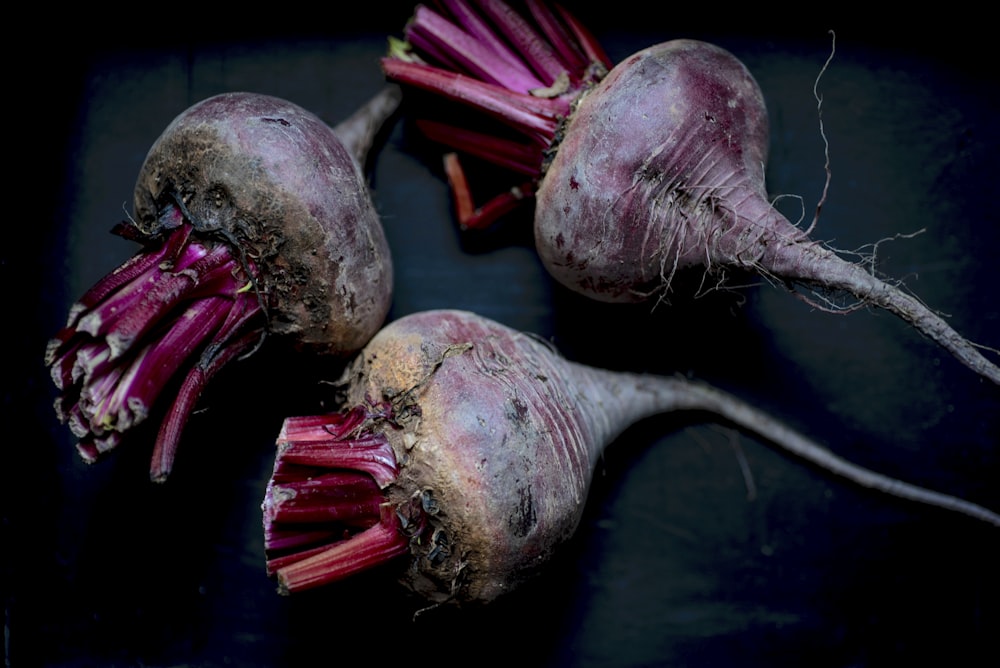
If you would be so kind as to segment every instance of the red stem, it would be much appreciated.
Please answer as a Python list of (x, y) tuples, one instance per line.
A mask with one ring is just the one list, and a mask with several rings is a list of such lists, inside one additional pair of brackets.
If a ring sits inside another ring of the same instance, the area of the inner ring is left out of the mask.
[(61, 394), (56, 403), (57, 416), (68, 424), (79, 441), (77, 449), (88, 463), (117, 446), (125, 434), (150, 415), (167, 385), (181, 376), (180, 390), (162, 424), (151, 466), (152, 478), (162, 480), (171, 467), (180, 432), (207, 380), (229, 361), (248, 350), (264, 333), (263, 311), (256, 294), (248, 289), (250, 283), (246, 271), (255, 271), (254, 267), (241, 265), (227, 245), (199, 240), (175, 207), (167, 207), (161, 216), (165, 236), (160, 244), (147, 243), (145, 248), (96, 283), (73, 307), (66, 326), (48, 344), (45, 361)]
[(440, 0), (444, 15), (419, 5), (406, 29), (407, 48), (395, 46), (381, 62), (387, 78), (403, 85), (416, 87), (476, 110), (511, 127), (530, 141), (524, 143), (427, 119), (417, 125), (432, 140), (533, 179), (492, 198), (480, 207), (474, 207), (465, 179), (452, 179), (466, 190), (454, 193), (460, 224), (464, 229), (485, 228), (513, 209), (532, 199), (536, 184), (541, 177), (546, 154), (552, 150), (561, 123), (570, 114), (572, 105), (582, 92), (602, 78), (613, 64), (591, 33), (566, 8), (536, 0), (527, 2), (528, 18), (501, 0)]
[[(229, 311), (229, 319), (210, 346), (203, 353), (199, 362), (186, 375), (160, 427), (151, 459), (150, 478), (155, 482), (164, 482), (172, 470), (181, 435), (197, 403), (209, 381), (230, 362), (257, 345), (264, 334), (261, 326), (247, 326), (260, 312), (255, 305), (244, 304), (242, 309), (235, 307)], [(239, 311), (242, 315), (238, 317), (233, 316)]]
[(394, 511), (387, 503), (381, 506), (381, 518), (380, 522), (346, 540), (338, 542), (307, 557), (287, 563), (281, 560), (270, 561), (267, 566), (277, 577), (281, 593), (287, 594), (328, 584), (346, 578), (403, 555), (409, 551), (409, 539), (402, 533), (400, 522)]
[(383, 489), (394, 481), (399, 471), (395, 455), (383, 431), (393, 425), (391, 411), (387, 406), (371, 404), (340, 413), (286, 418), (277, 442), (277, 455), (262, 507), (268, 573), (277, 575), (280, 591), (288, 593), (323, 585), (379, 565), (408, 553), (410, 541), (421, 535), (425, 522), (422, 509), (410, 501), (400, 508), (389, 502)]

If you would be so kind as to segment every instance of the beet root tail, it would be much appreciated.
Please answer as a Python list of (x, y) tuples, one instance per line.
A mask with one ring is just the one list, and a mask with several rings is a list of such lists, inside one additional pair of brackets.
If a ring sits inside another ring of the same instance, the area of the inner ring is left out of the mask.
[[(901, 288), (874, 275), (860, 265), (848, 262), (831, 251), (815, 244), (810, 246), (820, 251), (804, 261), (798, 251), (798, 246), (794, 244), (786, 247), (791, 255), (798, 255), (797, 261), (787, 263), (784, 258), (779, 258), (780, 267), (773, 272), (777, 275), (822, 290), (845, 291), (859, 300), (856, 307), (877, 306), (896, 315), (947, 351), (965, 366), (985, 378), (1000, 386), (1000, 366), (988, 359), (982, 351), (1000, 354), (998, 350), (972, 342), (960, 334), (942, 317), (916, 297)], [(827, 311), (844, 312), (854, 308), (837, 309), (806, 298), (812, 304)]]
[(772, 417), (737, 398), (722, 391), (700, 383), (681, 379), (673, 379), (679, 386), (673, 400), (682, 403), (675, 407), (708, 411), (729, 421), (748, 432), (766, 439), (783, 450), (822, 469), (863, 487), (895, 497), (954, 512), (1000, 527), (1000, 514), (967, 500), (921, 487), (874, 471), (849, 461), (800, 434)]

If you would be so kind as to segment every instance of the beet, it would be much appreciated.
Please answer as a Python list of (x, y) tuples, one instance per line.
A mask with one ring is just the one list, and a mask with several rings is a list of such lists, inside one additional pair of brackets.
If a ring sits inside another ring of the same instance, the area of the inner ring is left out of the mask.
[(164, 412), (150, 470), (153, 480), (164, 480), (171, 469), (181, 432), (207, 382), (231, 361), (256, 349), (270, 335), (299, 351), (344, 361), (359, 350), (384, 322), (391, 302), (393, 273), (388, 246), (359, 161), (368, 153), (376, 132), (398, 107), (399, 90), (390, 84), (336, 130), (293, 102), (245, 91), (220, 94), (197, 103), (175, 118), (151, 147), (139, 173), (134, 191), (134, 216), (114, 230), (120, 235), (143, 244), (137, 253), (99, 281), (71, 309), (66, 326), (50, 341), (45, 360), (61, 393), (56, 402), (57, 415), (72, 428), (82, 458), (91, 463), (113, 449), (156, 409)]
[[(475, 108), (510, 127), (484, 132), (421, 118), (416, 123), (432, 139), (526, 176), (525, 181), (476, 208), (458, 160), (448, 155), (445, 168), (454, 188), (458, 217), (465, 228), (483, 228), (514, 207), (534, 205), (534, 244), (547, 270), (565, 287), (602, 302), (668, 301), (678, 272), (702, 269), (705, 285), (723, 285), (734, 271), (759, 276), (786, 287), (817, 308), (842, 313), (873, 306), (893, 312), (982, 377), (1000, 384), (1000, 367), (982, 353), (998, 351), (966, 340), (941, 316), (893, 281), (881, 278), (864, 262), (851, 262), (792, 223), (769, 202), (763, 181), (770, 135), (764, 95), (750, 72), (732, 53), (702, 40), (678, 39), (648, 47), (613, 65), (589, 33), (562, 7), (527, 1), (524, 15), (500, 0), (442, 2), (441, 14), (420, 4), (406, 28), (407, 43), (398, 46), (382, 61), (387, 78)], [(497, 40), (468, 40), (490, 30)]]
[(398, 560), (401, 583), (430, 603), (488, 603), (538, 573), (577, 528), (601, 453), (627, 428), (646, 417), (676, 411), (698, 411), (712, 415), (851, 482), (895, 496), (958, 512), (1000, 527), (1000, 515), (964, 500), (920, 488), (852, 464), (732, 395), (694, 380), (605, 370), (572, 362), (540, 339), (467, 311), (441, 310), (409, 314), (386, 325), (347, 368), (341, 380), (344, 410), (336, 413), (289, 417), (277, 441), (278, 452), (263, 504), (265, 545), (269, 568), (285, 594), (319, 586)]

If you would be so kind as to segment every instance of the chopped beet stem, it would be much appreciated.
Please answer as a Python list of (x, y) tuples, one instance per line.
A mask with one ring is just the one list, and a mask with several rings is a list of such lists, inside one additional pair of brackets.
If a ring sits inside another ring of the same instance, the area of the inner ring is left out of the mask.
[[(122, 264), (98, 281), (77, 301), (84, 310), (89, 310), (104, 300), (110, 295), (139, 276), (156, 267), (163, 261), (170, 261), (187, 242), (192, 228), (188, 225), (182, 225), (171, 232), (164, 243), (157, 247), (133, 255)], [(79, 312), (77, 308), (70, 313)]]
[(461, 228), (467, 230), (487, 228), (504, 215), (530, 201), (534, 196), (534, 183), (526, 182), (490, 199), (482, 207), (476, 207), (473, 203), (471, 191), (463, 168), (457, 155), (449, 152), (444, 159), (444, 168), (454, 200), (455, 211)]
[[(544, 163), (557, 138), (560, 126), (584, 91), (603, 79), (613, 64), (591, 33), (564, 7), (531, 0), (526, 5), (529, 17), (501, 0), (442, 0), (444, 15), (419, 6), (405, 31), (408, 42), (404, 48), (393, 42), (388, 55), (382, 59), (383, 72), (389, 80), (426, 91), (475, 110), (514, 129), (529, 139), (526, 145), (482, 132), (433, 121), (418, 122), (418, 127), (431, 140), (529, 177), (532, 181), (493, 198), (480, 208), (473, 207), (466, 192), (455, 193), (456, 210), (462, 229), (484, 229), (532, 197), (536, 186), (542, 176)], [(526, 66), (543, 85), (518, 80), (517, 75)]]
[(306, 416), (295, 416), (287, 418), (283, 424), (277, 440), (279, 447), (286, 443), (327, 442), (347, 439), (357, 429), (363, 424), (367, 413), (363, 407), (356, 407), (350, 411)]
[(459, 159), (457, 153), (448, 153), (443, 157), (444, 169), (453, 197), (455, 213), (460, 225), (466, 225), (468, 221), (472, 219), (475, 214), (475, 206), (470, 187)]
[(370, 516), (377, 519), (379, 515), (379, 508), (384, 499), (381, 490), (371, 477), (363, 473), (352, 471), (335, 471), (316, 475), (311, 475), (279, 483), (276, 477), (269, 494), (269, 502), (264, 508), (268, 521), (286, 524), (340, 521), (354, 525)]
[(554, 137), (559, 118), (569, 112), (569, 103), (559, 98), (542, 98), (511, 91), (495, 85), (476, 80), (470, 77), (418, 63), (405, 62), (401, 60), (383, 59), (383, 68), (387, 75), (401, 83), (408, 84), (438, 94), (447, 99), (474, 107), (531, 137)]
[[(164, 482), (172, 470), (181, 435), (198, 401), (209, 381), (232, 360), (255, 346), (261, 335), (261, 330), (255, 328), (222, 345), (214, 343), (211, 357), (192, 367), (182, 382), (177, 394), (159, 430), (151, 459), (150, 470), (150, 479), (155, 482)], [(251, 309), (251, 315), (257, 313), (257, 309)]]
[(574, 37), (563, 24), (559, 16), (549, 8), (546, 3), (535, 0), (528, 0), (527, 6), (531, 14), (562, 61), (571, 72), (585, 71), (587, 66), (586, 58), (579, 44), (575, 42)]
[(402, 533), (399, 519), (389, 504), (383, 504), (379, 523), (347, 539), (276, 570), (280, 593), (287, 594), (328, 584), (386, 563), (409, 552), (410, 539)]
[(514, 46), (515, 50), (524, 58), (543, 81), (546, 86), (551, 86), (562, 74), (567, 73), (567, 66), (558, 58), (551, 45), (543, 39), (525, 19), (506, 3), (494, 0), (480, 0), (480, 6), (501, 32)]
[(458, 24), (467, 32), (474, 36), (479, 42), (487, 45), (492, 52), (494, 58), (501, 59), (510, 66), (524, 71), (528, 76), (532, 76), (520, 56), (511, 49), (507, 42), (497, 34), (480, 13), (463, 0), (443, 0), (439, 4), (445, 6)]
[(304, 466), (363, 471), (372, 477), (383, 488), (397, 478), (398, 466), (394, 451), (383, 434), (366, 432), (373, 423), (368, 408), (360, 406), (346, 413), (333, 414), (286, 419), (277, 440), (278, 454), (276, 467), (292, 464)]
[[(294, 552), (294, 558), (286, 561), (281, 557), (275, 557), (267, 562), (267, 571), (268, 577), (274, 575), (274, 571), (288, 563), (304, 558), (310, 554), (319, 552), (335, 539), (338, 533), (337, 529), (315, 529), (307, 530), (297, 527), (293, 530), (284, 530), (265, 526), (264, 537), (265, 550), (269, 553)], [(322, 544), (321, 548), (310, 548), (309, 546)]]
[(149, 411), (168, 383), (196, 352), (218, 329), (224, 320), (230, 301), (222, 296), (195, 301), (166, 333), (143, 348), (116, 385), (113, 393), (103, 401), (102, 414), (116, 413), (122, 425), (108, 425), (122, 430), (132, 426), (122, 417), (137, 411), (138, 406), (144, 412)]
[(541, 174), (542, 155), (536, 146), (506, 139), (443, 123), (421, 119), (415, 122), (416, 127), (426, 136), (433, 141), (521, 174), (537, 179)]
[(480, 80), (512, 90), (527, 91), (545, 85), (516, 57), (498, 57), (498, 51), (503, 54), (501, 42), (495, 41), (484, 41), (476, 35), (470, 34), (428, 7), (418, 7), (408, 30), (407, 37), (410, 42), (422, 45), (426, 48), (433, 49), (457, 69), (463, 70)]
[(284, 446), (280, 455), (283, 462), (302, 465), (329, 468), (347, 468), (362, 471), (372, 476), (380, 486), (384, 486), (396, 479), (398, 472), (395, 457), (389, 444), (385, 441), (368, 444), (355, 442), (307, 443), (291, 443)]

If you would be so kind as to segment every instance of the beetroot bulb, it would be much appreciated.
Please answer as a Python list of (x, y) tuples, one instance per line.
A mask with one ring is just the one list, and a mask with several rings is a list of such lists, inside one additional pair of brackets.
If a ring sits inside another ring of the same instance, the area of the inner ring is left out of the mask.
[[(729, 270), (747, 271), (785, 285), (819, 309), (840, 313), (876, 306), (896, 314), (978, 374), (1000, 385), (1000, 368), (980, 351), (998, 352), (970, 342), (914, 296), (874, 274), (865, 264), (848, 261), (777, 211), (768, 199), (763, 180), (769, 141), (768, 117), (762, 91), (744, 64), (728, 51), (704, 41), (678, 39), (650, 46), (613, 65), (590, 33), (562, 8), (535, 1), (523, 2), (524, 12), (497, 0), (442, 0), (437, 8), (418, 5), (405, 31), (406, 42), (394, 42), (382, 66), (389, 79), (483, 111), (496, 130), (476, 130), (446, 121), (417, 118), (428, 138), (515, 172), (523, 181), (477, 207), (456, 153), (446, 155), (446, 172), (452, 185), (458, 219), (464, 228), (483, 228), (517, 206), (534, 206), (534, 242), (543, 265), (563, 286), (601, 302), (629, 303), (665, 299), (676, 273), (697, 267), (723, 278)], [(847, 295), (853, 305), (835, 305), (837, 295)]]
[(277, 577), (280, 592), (291, 593), (324, 585), (398, 560), (401, 583), (431, 604), (488, 603), (536, 573), (577, 528), (600, 453), (623, 431), (643, 418), (674, 411), (698, 411), (713, 415), (825, 470), (876, 491), (958, 512), (1000, 527), (1000, 515), (967, 501), (910, 485), (852, 464), (746, 403), (706, 384), (684, 378), (605, 370), (570, 361), (540, 339), (467, 311), (437, 310), (409, 314), (386, 325), (345, 370), (340, 383), (345, 409), (333, 414), (287, 417), (277, 440), (277, 456), (262, 506), (268, 572)]
[(391, 300), (393, 269), (388, 246), (361, 167), (379, 128), (396, 112), (401, 93), (391, 83), (334, 129), (295, 103), (271, 96), (245, 92), (222, 93), (199, 102), (178, 115), (152, 145), (139, 172), (134, 191), (134, 216), (113, 231), (142, 245), (134, 255), (93, 285), (70, 310), (67, 324), (50, 342), (44, 359), (61, 394), (55, 404), (57, 414), (79, 440), (77, 448), (84, 461), (94, 462), (117, 446), (152, 414), (163, 415), (154, 447), (150, 476), (160, 482), (170, 473), (183, 429), (207, 383), (233, 360), (251, 353), (269, 337), (287, 342), (294, 350), (346, 360), (363, 346), (385, 321)]

